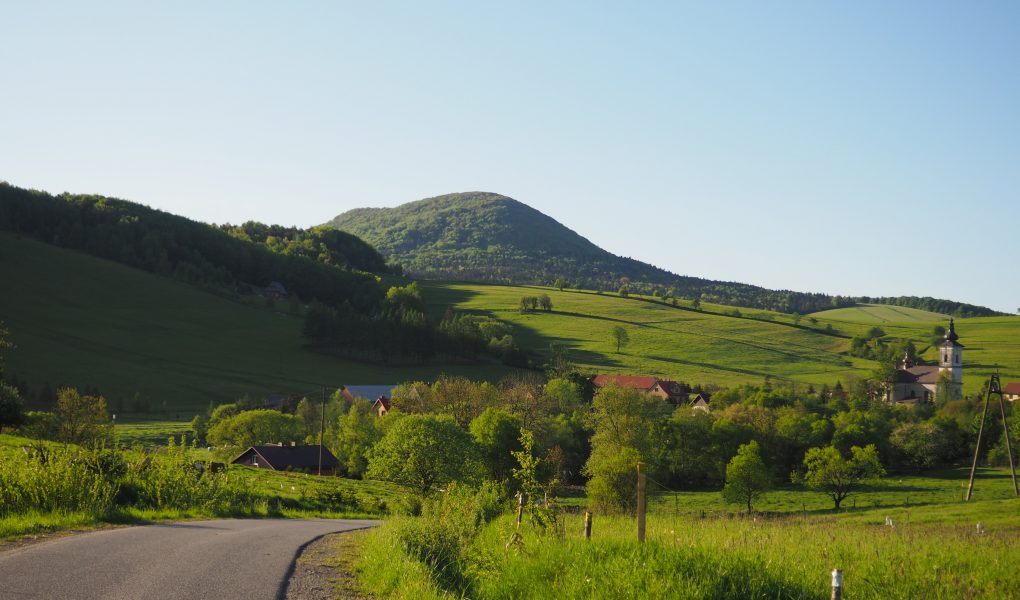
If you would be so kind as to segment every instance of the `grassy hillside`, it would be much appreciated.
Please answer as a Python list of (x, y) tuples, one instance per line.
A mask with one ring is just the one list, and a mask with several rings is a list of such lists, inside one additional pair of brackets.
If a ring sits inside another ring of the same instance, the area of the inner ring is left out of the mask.
[[(741, 318), (733, 317), (733, 307), (706, 303), (697, 311), (640, 298), (543, 288), (428, 282), (425, 291), (435, 315), (449, 307), (487, 314), (515, 324), (517, 341), (534, 350), (545, 353), (552, 342), (566, 345), (574, 362), (592, 371), (666, 376), (693, 383), (729, 385), (762, 382), (765, 376), (812, 384), (829, 383), (851, 376), (868, 377), (876, 366), (874, 362), (845, 355), (850, 337), (863, 334), (874, 325), (872, 314), (892, 314), (895, 310), (914, 319), (880, 324), (888, 337), (912, 339), (921, 351), (929, 346), (933, 326), (946, 321), (920, 320), (932, 314), (894, 306), (876, 306), (877, 311), (849, 321), (823, 317), (824, 313), (803, 318), (764, 310), (740, 309)], [(1012, 317), (957, 318), (957, 329), (966, 348), (965, 392), (977, 392), (989, 374), (1000, 368), (1004, 381), (1020, 379), (1020, 319)], [(520, 297), (547, 293), (553, 302), (553, 312), (519, 313)], [(610, 335), (615, 326), (623, 326), (629, 333), (631, 342), (618, 354)], [(935, 351), (929, 347), (923, 357), (935, 361)], [(835, 314), (857, 316), (857, 310)]]
[(188, 417), (213, 402), (229, 401), (243, 394), (295, 393), (308, 392), (315, 394), (322, 385), (395, 383), (412, 378), (432, 378), (443, 372), (497, 378), (507, 371), (501, 368), (440, 365), (397, 369), (340, 360), (305, 350), (300, 333), (303, 319), (259, 305), (246, 304), (207, 293), (176, 281), (5, 232), (0, 235), (0, 277), (5, 283), (0, 299), (0, 317), (16, 347), (6, 353), (7, 373), (29, 383), (31, 395), (45, 386), (52, 389), (60, 385), (93, 386), (107, 396), (116, 412), (146, 403), (152, 411), (178, 411)]
[(834, 321), (843, 321), (868, 324), (928, 322), (944, 322), (950, 317), (942, 314), (910, 308), (890, 305), (865, 304), (859, 306), (836, 309), (815, 313), (813, 316)]
[[(427, 298), (438, 315), (450, 304), (461, 310), (489, 314), (514, 324), (518, 341), (531, 349), (546, 351), (552, 342), (569, 347), (572, 359), (581, 366), (598, 372), (657, 374), (695, 383), (737, 384), (762, 382), (766, 376), (808, 383), (830, 383), (851, 375), (865, 376), (875, 367), (871, 362), (842, 355), (848, 344), (847, 338), (793, 325), (788, 316), (771, 322), (721, 315), (712, 311), (732, 308), (707, 305), (704, 311), (692, 311), (634, 298), (524, 287), (425, 283)], [(553, 302), (553, 311), (522, 314), (518, 311), (520, 297), (547, 293)], [(630, 343), (617, 354), (611, 330), (622, 325), (629, 333)]]

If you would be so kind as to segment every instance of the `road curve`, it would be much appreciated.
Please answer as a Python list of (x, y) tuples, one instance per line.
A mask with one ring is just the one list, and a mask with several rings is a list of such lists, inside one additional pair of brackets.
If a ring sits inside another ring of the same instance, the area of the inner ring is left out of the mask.
[(323, 535), (374, 526), (378, 521), (360, 520), (291, 520), (287, 519), (241, 520), (228, 519), (160, 524), (90, 532), (0, 552), (0, 596), (6, 600), (37, 599), (97, 600), (186, 599), (216, 599), (273, 600), (282, 598), (297, 555), (306, 544)]

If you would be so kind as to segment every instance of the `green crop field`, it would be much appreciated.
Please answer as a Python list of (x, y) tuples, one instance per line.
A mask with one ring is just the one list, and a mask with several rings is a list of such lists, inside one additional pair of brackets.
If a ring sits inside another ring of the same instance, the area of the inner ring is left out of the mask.
[(170, 279), (7, 233), (0, 234), (0, 277), (5, 281), (0, 299), (0, 318), (16, 347), (5, 352), (7, 374), (29, 382), (30, 392), (65, 385), (96, 387), (107, 398), (114, 413), (144, 405), (144, 411), (188, 418), (211, 403), (230, 401), (244, 394), (315, 393), (324, 385), (397, 383), (416, 378), (431, 379), (444, 372), (496, 379), (508, 371), (498, 366), (469, 367), (454, 365), (392, 368), (337, 359), (305, 350), (301, 336), (302, 319), (260, 306), (224, 298)]

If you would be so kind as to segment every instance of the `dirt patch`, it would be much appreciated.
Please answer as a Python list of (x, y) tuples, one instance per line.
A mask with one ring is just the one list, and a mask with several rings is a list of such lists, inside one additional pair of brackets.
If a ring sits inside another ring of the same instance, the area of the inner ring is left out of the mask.
[(298, 559), (293, 573), (288, 583), (286, 596), (287, 600), (368, 600), (375, 598), (360, 591), (353, 565), (359, 554), (362, 540), (366, 532), (356, 531), (324, 536), (306, 547)]

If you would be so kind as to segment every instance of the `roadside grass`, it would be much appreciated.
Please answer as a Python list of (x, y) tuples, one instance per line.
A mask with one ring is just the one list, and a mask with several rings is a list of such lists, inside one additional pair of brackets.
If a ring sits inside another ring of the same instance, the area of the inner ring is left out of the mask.
[[(286, 472), (278, 472), (229, 464), (225, 472), (199, 476), (192, 463), (209, 458), (204, 449), (162, 448), (143, 451), (127, 449), (105, 454), (91, 454), (70, 446), (9, 435), (0, 436), (0, 540), (72, 529), (96, 527), (106, 524), (137, 524), (176, 520), (212, 518), (373, 518), (411, 510), (410, 492), (395, 484)], [(33, 458), (36, 447), (47, 448), (50, 457), (43, 461)]]
[[(1020, 532), (1020, 499), (1013, 498), (1007, 470), (983, 469), (975, 487), (976, 502), (961, 501), (968, 469), (952, 469), (919, 476), (896, 477), (861, 492), (858, 498), (876, 505), (833, 512), (827, 497), (805, 499), (815, 493), (780, 489), (758, 504), (767, 512), (748, 517), (731, 505), (723, 505), (718, 491), (683, 492), (679, 497), (683, 509), (675, 511), (672, 496), (656, 495), (650, 503), (645, 544), (637, 544), (634, 517), (595, 515), (592, 540), (583, 540), (583, 517), (575, 511), (561, 512), (559, 529), (543, 534), (526, 519), (517, 539), (511, 513), (478, 527), (474, 536), (458, 551), (457, 560), (431, 564), (419, 557), (434, 555), (407, 552), (408, 530), (439, 531), (440, 523), (428, 522), (411, 527), (407, 517), (397, 518), (366, 534), (358, 569), (364, 587), (375, 594), (400, 598), (642, 598), (828, 598), (831, 569), (843, 570), (845, 597), (877, 599), (1020, 597), (1020, 579), (1014, 575), (1020, 548), (1014, 541)], [(466, 583), (451, 587), (442, 571), (454, 563)], [(584, 499), (575, 497), (565, 504), (583, 505)], [(894, 527), (885, 526), (885, 516), (893, 518)], [(979, 520), (985, 527), (983, 534), (975, 527)], [(443, 540), (437, 532), (425, 539)]]
[[(227, 297), (170, 279), (10, 233), (0, 231), (0, 268), (5, 284), (0, 299), (0, 316), (15, 347), (4, 352), (6, 374), (29, 383), (29, 401), (41, 390), (67, 386), (95, 388), (107, 398), (111, 413), (151, 413), (184, 421), (207, 409), (210, 403), (230, 402), (246, 394), (261, 396), (273, 393), (319, 393), (323, 385), (387, 384), (419, 379), (435, 379), (443, 372), (496, 381), (511, 371), (499, 365), (438, 364), (419, 366), (387, 366), (344, 360), (307, 350), (301, 334), (303, 319), (290, 313), (289, 307), (275, 308), (249, 297)], [(32, 404), (35, 409), (51, 408)]]

